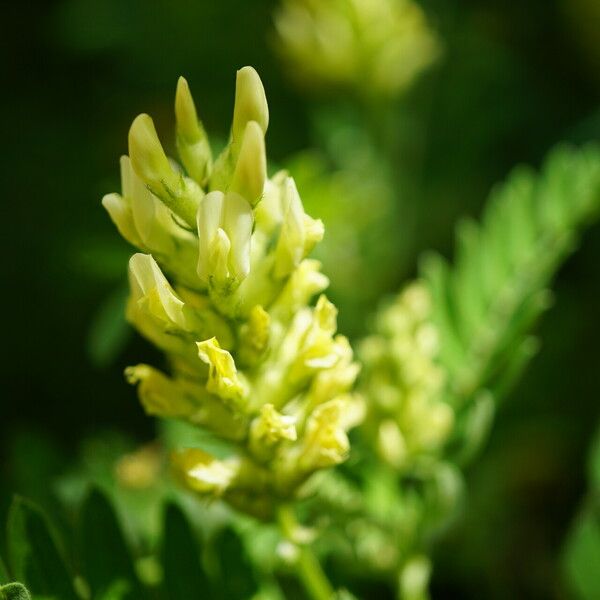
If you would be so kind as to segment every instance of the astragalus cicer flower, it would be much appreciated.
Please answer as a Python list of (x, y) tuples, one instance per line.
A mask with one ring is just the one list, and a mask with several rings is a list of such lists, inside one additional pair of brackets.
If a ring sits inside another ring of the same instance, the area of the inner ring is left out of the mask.
[(231, 453), (220, 460), (196, 447), (174, 455), (174, 466), (187, 486), (204, 497), (220, 497), (247, 513), (269, 517), (280, 504), (294, 497), (304, 482), (316, 471), (342, 462), (350, 451), (346, 431), (361, 418), (361, 401), (350, 391), (358, 371), (348, 340), (336, 333), (336, 309), (322, 294), (313, 308), (308, 302), (329, 284), (318, 262), (306, 257), (323, 235), (323, 224), (306, 215), (294, 181), (283, 172), (267, 178), (265, 139), (269, 118), (264, 89), (255, 69), (246, 67), (238, 71), (233, 119), (229, 144), (215, 160), (185, 79), (180, 78), (176, 92), (177, 148), (182, 167), (166, 156), (149, 115), (139, 115), (129, 131), (129, 155), (121, 158), (122, 192), (105, 196), (102, 202), (122, 235), (142, 252), (131, 257), (129, 265), (130, 295), (126, 316), (141, 334), (166, 353), (170, 367), (168, 375), (144, 364), (126, 370), (127, 380), (137, 385), (141, 402), (148, 413), (159, 417), (184, 419), (230, 442)]

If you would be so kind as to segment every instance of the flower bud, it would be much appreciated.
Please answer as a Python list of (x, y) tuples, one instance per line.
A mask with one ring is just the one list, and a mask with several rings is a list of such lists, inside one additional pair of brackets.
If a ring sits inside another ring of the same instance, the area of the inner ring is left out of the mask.
[(344, 401), (336, 399), (327, 402), (317, 407), (309, 417), (303, 442), (303, 449), (300, 459), (300, 467), (304, 470), (309, 472), (318, 469), (333, 466), (344, 461), (350, 448), (349, 441), (343, 426), (342, 414), (344, 409)]
[(329, 279), (324, 274), (320, 272), (321, 263), (313, 259), (305, 259), (291, 275), (278, 298), (271, 308), (271, 314), (284, 322), (289, 321), (298, 311), (301, 307), (306, 305), (310, 299), (316, 294), (325, 290), (329, 284)]
[(336, 365), (329, 369), (323, 370), (316, 374), (310, 389), (309, 394), (310, 400), (312, 405), (320, 404), (332, 399), (341, 394), (346, 392), (351, 388), (359, 373), (360, 369), (360, 364), (352, 361), (353, 355), (352, 350), (348, 341), (344, 336), (336, 336), (335, 340), (338, 352), (339, 359)]
[(270, 450), (279, 442), (286, 440), (294, 442), (297, 438), (297, 433), (295, 425), (296, 421), (295, 417), (281, 414), (276, 410), (272, 404), (266, 404), (261, 407), (259, 416), (255, 418), (251, 425), (250, 432), (250, 448), (259, 459), (268, 458)]
[(239, 346), (238, 356), (242, 363), (251, 366), (255, 365), (263, 356), (267, 349), (269, 343), (271, 318), (269, 314), (259, 305), (255, 305), (250, 311), (247, 322), (240, 327)]
[(284, 184), (284, 194), (283, 198), (284, 210), (284, 215), (280, 233), (275, 252), (275, 260), (274, 273), (276, 277), (282, 278), (288, 275), (299, 265), (305, 254), (305, 216), (301, 201), (293, 179), (288, 177)]
[(179, 155), (189, 175), (200, 185), (204, 183), (212, 167), (212, 154), (206, 134), (197, 116), (196, 109), (186, 78), (180, 77), (177, 86), (175, 102), (175, 110), (177, 125), (176, 131), (177, 135), (176, 142)]
[(117, 193), (111, 193), (105, 195), (102, 199), (102, 205), (109, 214), (110, 218), (116, 226), (120, 234), (131, 244), (139, 248), (144, 249), (144, 245), (138, 233), (134, 223), (131, 205), (124, 197)]
[(209, 376), (206, 385), (206, 389), (239, 409), (244, 407), (247, 395), (247, 390), (242, 379), (238, 373), (236, 367), (234, 360), (230, 353), (221, 348), (216, 338), (212, 338), (201, 342), (197, 343), (198, 353), (201, 360), (209, 365)]
[(197, 217), (199, 244), (198, 277), (209, 287), (217, 287), (222, 291), (231, 291), (248, 275), (250, 268), (250, 243), (253, 221), (252, 210), (247, 201), (238, 194), (232, 192), (225, 195), (221, 192), (216, 191), (210, 193), (202, 200)]
[(138, 395), (145, 410), (148, 414), (168, 418), (180, 418), (189, 417), (194, 411), (194, 404), (191, 400), (174, 381), (156, 369), (144, 364), (128, 367), (125, 371), (125, 375), (129, 384), (138, 384)]
[(253, 207), (259, 202), (262, 196), (267, 175), (265, 142), (263, 133), (257, 121), (249, 121), (246, 126), (230, 189), (233, 192), (240, 193)]
[(344, 336), (339, 336), (339, 340), (333, 337), (336, 329), (337, 308), (322, 295), (319, 299), (312, 313), (312, 317), (301, 338), (295, 351), (295, 359), (290, 370), (289, 377), (290, 381), (299, 383), (322, 369), (329, 369), (336, 365), (344, 354), (346, 345)]
[(181, 174), (176, 172), (171, 165), (165, 153), (159, 140), (151, 117), (146, 114), (141, 114), (133, 121), (129, 133), (129, 152), (133, 169), (155, 195), (161, 199), (171, 210), (190, 226), (194, 228), (197, 209), (202, 193), (198, 186), (186, 181)]
[(269, 115), (268, 106), (264, 88), (259, 76), (255, 69), (249, 66), (247, 66), (237, 71), (236, 80), (235, 102), (232, 129), (232, 136), (235, 143), (242, 138), (247, 124), (251, 121), (257, 122), (264, 135), (268, 129)]
[(151, 255), (137, 253), (132, 256), (129, 263), (129, 278), (132, 298), (144, 306), (151, 315), (171, 329), (175, 327), (188, 332), (191, 328), (189, 316), (185, 314), (183, 301), (177, 296)]
[(172, 462), (176, 472), (189, 488), (203, 495), (218, 497), (222, 495), (235, 479), (238, 468), (238, 462), (234, 459), (220, 461), (200, 449), (190, 449), (172, 454)]

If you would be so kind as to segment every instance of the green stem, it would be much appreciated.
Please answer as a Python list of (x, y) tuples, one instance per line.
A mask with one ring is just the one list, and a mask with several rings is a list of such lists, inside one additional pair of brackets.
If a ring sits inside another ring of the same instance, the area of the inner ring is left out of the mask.
[(298, 571), (297, 575), (302, 582), (309, 596), (314, 600), (331, 600), (335, 593), (317, 558), (307, 545), (299, 544), (295, 541), (295, 535), (298, 525), (292, 508), (287, 505), (282, 505), (278, 512), (278, 519), (281, 530), (285, 538), (296, 546), (299, 552), (297, 563)]

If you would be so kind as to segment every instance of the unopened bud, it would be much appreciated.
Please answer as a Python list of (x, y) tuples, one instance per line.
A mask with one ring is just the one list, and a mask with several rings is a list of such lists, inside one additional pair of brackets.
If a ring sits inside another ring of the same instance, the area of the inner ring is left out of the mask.
[(167, 157), (158, 138), (151, 116), (142, 113), (133, 121), (129, 133), (129, 154), (133, 168), (136, 173), (155, 195), (161, 199), (171, 210), (193, 228), (199, 200), (202, 194), (201, 190), (185, 181), (182, 175), (174, 170)]
[(249, 121), (246, 126), (230, 189), (240, 194), (253, 206), (257, 204), (262, 196), (267, 175), (266, 158), (264, 135), (257, 121)]
[(249, 66), (247, 66), (237, 71), (236, 82), (235, 102), (232, 129), (233, 140), (237, 143), (243, 136), (247, 123), (251, 121), (256, 121), (260, 127), (264, 135), (267, 131), (269, 120), (269, 112), (264, 88), (259, 76), (255, 69)]
[(175, 102), (175, 109), (177, 125), (177, 148), (182, 161), (188, 173), (198, 184), (203, 184), (212, 166), (212, 155), (206, 134), (198, 118), (195, 105), (186, 78), (180, 77), (177, 86)]

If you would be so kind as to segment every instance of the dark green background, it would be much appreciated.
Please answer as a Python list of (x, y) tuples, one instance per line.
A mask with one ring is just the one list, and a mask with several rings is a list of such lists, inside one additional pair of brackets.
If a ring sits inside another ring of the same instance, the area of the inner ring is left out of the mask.
[[(165, 141), (172, 135), (172, 102), (177, 75), (187, 76), (208, 131), (224, 139), (231, 112), (235, 69), (250, 63), (258, 69), (267, 89), (272, 120), (267, 139), (270, 157), (280, 163), (294, 153), (317, 143), (310, 121), (320, 101), (306, 97), (288, 82), (270, 44), (273, 1), (68, 0), (60, 2), (12, 3), (2, 6), (1, 35), (2, 195), (2, 366), (0, 412), (0, 507), (3, 511), (11, 492), (30, 490), (36, 471), (23, 466), (45, 437), (57, 453), (40, 452), (49, 469), (74, 459), (81, 439), (106, 428), (123, 430), (144, 441), (153, 437), (153, 422), (146, 418), (122, 376), (124, 366), (144, 360), (161, 362), (152, 349), (134, 335), (117, 356), (102, 367), (90, 357), (89, 327), (100, 307), (123, 284), (128, 252), (100, 205), (102, 194), (118, 189), (118, 156), (126, 151), (126, 130), (138, 112), (151, 112)], [(462, 213), (478, 214), (489, 188), (520, 161), (537, 165), (550, 147), (561, 140), (580, 142), (600, 138), (600, 40), (600, 30), (585, 12), (585, 0), (460, 1), (430, 0), (424, 3), (444, 45), (444, 56), (411, 93), (406, 104), (427, 111), (428, 139), (420, 197), (426, 216), (419, 225), (419, 246), (450, 252), (453, 222)], [(544, 349), (500, 413), (497, 426), (482, 459), (469, 473), (471, 496), (464, 522), (452, 530), (438, 551), (434, 591), (438, 597), (533, 598), (567, 597), (556, 565), (561, 543), (584, 489), (584, 455), (598, 417), (599, 375), (600, 227), (589, 230), (578, 254), (562, 269), (556, 285), (556, 304), (540, 327)], [(392, 291), (401, 281), (390, 281)]]

